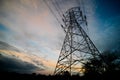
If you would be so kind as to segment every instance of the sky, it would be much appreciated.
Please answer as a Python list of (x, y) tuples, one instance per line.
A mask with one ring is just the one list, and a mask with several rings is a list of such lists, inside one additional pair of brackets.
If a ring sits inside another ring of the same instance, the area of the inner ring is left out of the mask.
[[(118, 0), (84, 0), (84, 5), (83, 3), (79, 3), (79, 0), (28, 0), (0, 0), (0, 65), (4, 65), (0, 66), (0, 70), (15, 71), (15, 72), (26, 73), (34, 73), (32, 72), (47, 74), (52, 74), (54, 70), (57, 61), (62, 45), (65, 35), (65, 34), (61, 27), (62, 22), (61, 21), (61, 17), (58, 12), (60, 12), (60, 10), (59, 9), (57, 13), (57, 10), (54, 6), (59, 4), (60, 9), (61, 7), (61, 14), (68, 10), (70, 8), (83, 5), (82, 6), (82, 8), (85, 8), (85, 11), (82, 11), (86, 14), (88, 23), (88, 29), (87, 33), (100, 52), (102, 52), (106, 50), (120, 50), (120, 39), (119, 35), (120, 31), (120, 1)], [(56, 17), (59, 21), (60, 20), (61, 24), (56, 20)], [(52, 11), (50, 9), (51, 7)]]

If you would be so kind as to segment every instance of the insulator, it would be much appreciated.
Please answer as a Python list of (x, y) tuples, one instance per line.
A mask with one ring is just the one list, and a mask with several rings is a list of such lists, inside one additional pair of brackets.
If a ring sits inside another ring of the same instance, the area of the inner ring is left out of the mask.
[(64, 28), (62, 24), (61, 23), (61, 27)]
[(86, 26), (88, 26), (87, 20), (86, 22)]
[(66, 22), (64, 21), (66, 20), (62, 19), (63, 22)]
[(79, 12), (80, 11), (80, 7), (78, 7)]
[(63, 16), (65, 19), (64, 13)]
[(82, 11), (80, 11), (80, 16), (82, 16)]
[(87, 18), (85, 14), (84, 16), (85, 22)]
[(61, 27), (65, 30), (63, 31), (66, 32), (65, 28), (61, 23)]

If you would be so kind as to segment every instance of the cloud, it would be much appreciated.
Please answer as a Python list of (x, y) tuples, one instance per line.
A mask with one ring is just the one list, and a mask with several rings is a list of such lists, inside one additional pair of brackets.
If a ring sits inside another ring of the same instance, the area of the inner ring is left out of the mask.
[[(53, 71), (55, 67), (56, 63), (56, 61), (54, 61), (54, 59), (56, 57), (52, 57), (53, 59), (53, 61), (51, 58), (47, 58), (46, 60), (46, 56), (44, 57), (37, 56), (33, 54), (29, 53), (25, 53), (25, 52), (20, 50), (15, 47), (12, 46), (7, 43), (0, 41), (0, 53), (1, 57), (0, 64), (3, 64), (3, 66), (1, 66), (1, 71), (4, 67), (4, 70), (13, 71), (22, 72), (22, 70), (25, 74), (25, 72), (32, 73), (32, 72), (48, 74), (52, 74)], [(25, 68), (23, 68), (27, 66), (29, 66), (29, 69), (25, 70), (22, 69), (26, 69)], [(10, 64), (8, 64), (9, 66), (7, 67), (7, 62), (9, 62), (10, 60)], [(50, 51), (48, 48), (48, 52), (51, 52), (53, 51)], [(59, 53), (59, 51), (55, 51), (58, 53)], [(51, 54), (53, 53), (49, 53)], [(54, 54), (56, 54), (55, 52)], [(4, 66), (5, 64), (5, 68)]]
[(120, 31), (119, 33), (120, 29), (120, 25), (119, 27), (120, 23), (120, 16), (115, 16), (117, 17), (110, 17), (108, 20), (107, 18), (103, 24), (103, 26), (102, 30), (100, 26), (99, 28), (95, 30), (96, 32), (96, 34), (92, 35), (93, 40), (98, 48), (101, 52), (103, 51), (110, 50), (110, 51), (114, 50), (118, 50), (119, 52), (120, 48), (120, 45), (119, 47), (120, 41), (120, 36), (119, 38)]
[(0, 41), (0, 50), (12, 50), (10, 51), (22, 52), (16, 48), (12, 46), (7, 43)]
[[(8, 33), (3, 35), (4, 36), (6, 37), (5, 41), (15, 46), (23, 49), (32, 53), (39, 53), (37, 52), (41, 50), (39, 48), (49, 47), (50, 48), (55, 48), (56, 44), (55, 46), (51, 44), (55, 43), (59, 42), (59, 41), (58, 37), (62, 35), (60, 31), (61, 31), (61, 28), (56, 26), (58, 26), (58, 25), (54, 23), (56, 22), (54, 18), (50, 12), (46, 7), (44, 3), (43, 5), (41, 2), (41, 0), (34, 0), (36, 1), (30, 0), (32, 1), (24, 0), (17, 1), (15, 0), (11, 1), (7, 0), (9, 1), (5, 0), (7, 1), (3, 1), (3, 5), (1, 5), (1, 11), (0, 13), (5, 13), (1, 15), (0, 23), (1, 23), (10, 30), (12, 31)], [(1, 39), (2, 41), (4, 40), (2, 39)], [(48, 46), (51, 45), (50, 47)], [(28, 47), (29, 45), (29, 49)]]
[[(5, 70), (18, 72), (22, 72), (23, 70), (23, 73), (29, 72), (32, 73), (30, 72), (35, 72), (35, 71), (40, 73), (40, 71), (45, 69), (46, 68), (43, 64), (43, 63), (41, 62), (45, 60), (41, 58), (31, 54), (32, 55), (29, 55), (25, 53), (22, 51), (21, 51), (14, 47), (4, 42), (1, 42), (0, 40), (0, 62), (1, 66), (2, 64), (4, 65), (0, 67), (2, 71), (2, 67), (4, 71)], [(25, 68), (29, 67), (28, 68), (28, 69)]]
[(15, 58), (13, 58), (7, 57), (1, 54), (0, 55), (0, 63), (1, 67), (0, 65), (0, 71), (5, 71), (12, 72), (25, 73), (32, 73), (38, 71), (40, 71), (43, 70), (34, 65), (30, 63), (24, 62)]
[(102, 34), (103, 36), (103, 41), (104, 39), (103, 44), (105, 44), (105, 49), (108, 50), (119, 50), (120, 52), (120, 44), (119, 46), (120, 42), (120, 35), (119, 37), (120, 31), (120, 16), (116, 16), (118, 17), (112, 17), (107, 20), (106, 19), (105, 26), (106, 27), (107, 27)]

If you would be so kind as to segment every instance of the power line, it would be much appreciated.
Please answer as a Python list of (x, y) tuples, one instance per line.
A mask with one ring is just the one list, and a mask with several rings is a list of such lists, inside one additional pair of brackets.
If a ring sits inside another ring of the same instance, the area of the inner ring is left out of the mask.
[(75, 0), (77, 4), (79, 4), (80, 6), (80, 1), (79, 0)]
[(59, 24), (61, 25), (61, 22), (60, 21), (55, 14), (50, 6), (47, 2), (48, 1), (44, 0), (43, 1), (51, 12)]
[[(85, 19), (86, 18), (85, 6), (84, 1), (85, 0), (77, 0), (80, 4), (80, 6), (84, 15)], [(87, 19), (84, 20), (86, 20), (86, 30), (89, 36), (89, 32), (87, 24)]]
[(55, 0), (56, 4), (57, 7), (55, 8), (59, 8), (58, 9), (60, 12), (61, 18), (63, 14), (64, 14), (57, 0)]
[[(57, 1), (55, 4), (55, 1), (51, 0), (51, 1), (57, 12), (60, 17), (62, 17), (61, 12), (60, 10), (59, 12), (60, 8), (58, 6)], [(57, 5), (56, 6), (56, 4), (57, 4)]]

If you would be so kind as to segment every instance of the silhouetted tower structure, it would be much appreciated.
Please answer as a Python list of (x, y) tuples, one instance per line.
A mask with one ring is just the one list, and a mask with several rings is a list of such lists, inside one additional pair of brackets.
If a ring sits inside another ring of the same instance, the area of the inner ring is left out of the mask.
[(62, 26), (62, 27), (64, 30), (66, 34), (62, 47), (58, 60), (56, 66), (54, 73), (54, 75), (58, 75), (57, 74), (61, 75), (65, 73), (65, 72), (69, 72), (71, 74), (77, 73), (77, 74), (81, 72), (81, 70), (85, 70), (81, 68), (83, 67), (82, 66), (89, 58), (93, 58), (98, 57), (99, 53), (100, 54), (98, 50), (90, 39), (86, 32), (85, 33), (85, 29), (84, 29), (87, 25), (87, 19), (85, 15), (80, 8), (81, 7), (76, 7), (69, 9), (63, 16), (63, 21), (65, 25), (66, 26)]

